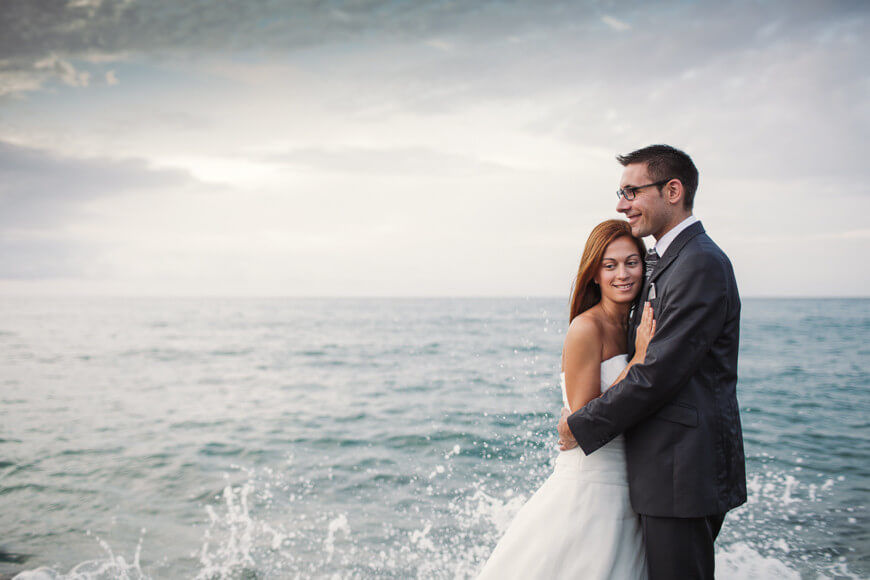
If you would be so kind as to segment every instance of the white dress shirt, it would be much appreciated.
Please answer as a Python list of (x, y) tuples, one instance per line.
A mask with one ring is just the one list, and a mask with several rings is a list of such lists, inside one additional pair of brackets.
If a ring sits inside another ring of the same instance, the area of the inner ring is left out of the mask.
[(670, 245), (682, 231), (700, 220), (693, 215), (691, 215), (681, 222), (655, 242), (654, 247), (660, 259), (664, 254)]

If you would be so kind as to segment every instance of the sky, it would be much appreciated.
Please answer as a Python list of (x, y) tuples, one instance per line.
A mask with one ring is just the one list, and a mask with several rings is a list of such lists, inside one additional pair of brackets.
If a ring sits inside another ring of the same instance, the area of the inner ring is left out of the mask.
[(702, 174), (694, 208), (709, 234), (731, 258), (742, 296), (870, 296), (870, 165), (866, 158), (870, 123), (869, 4), (863, 1), (613, 2), (540, 0), (532, 2), (378, 1), (4, 0), (0, 14), (0, 295), (339, 296), (568, 296), (587, 235), (596, 223), (614, 217), (621, 168), (614, 156), (654, 143), (675, 145), (691, 155)]

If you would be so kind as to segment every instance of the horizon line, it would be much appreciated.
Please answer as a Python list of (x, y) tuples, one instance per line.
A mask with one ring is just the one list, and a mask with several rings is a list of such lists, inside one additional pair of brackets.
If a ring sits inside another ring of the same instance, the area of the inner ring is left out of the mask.
[[(193, 293), (175, 294), (139, 294), (57, 293), (35, 294), (0, 293), (0, 298), (26, 298), (30, 299), (53, 298), (149, 299), (158, 299), (287, 299), (312, 300), (324, 299), (347, 300), (411, 300), (434, 299), (454, 299), (459, 300), (486, 299), (521, 300), (525, 299), (570, 300), (570, 297), (558, 295), (446, 295), (297, 295), (265, 294), (197, 294)], [(742, 295), (740, 300), (855, 300), (870, 299), (869, 295), (846, 295), (842, 296), (832, 295)]]

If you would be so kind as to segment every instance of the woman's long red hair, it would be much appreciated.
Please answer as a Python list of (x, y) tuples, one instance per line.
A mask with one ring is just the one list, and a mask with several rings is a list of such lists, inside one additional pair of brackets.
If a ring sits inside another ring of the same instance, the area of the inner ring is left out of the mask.
[(594, 227), (586, 242), (577, 275), (573, 285), (570, 306), (569, 322), (581, 313), (598, 303), (601, 299), (600, 287), (592, 281), (601, 266), (605, 252), (609, 244), (621, 237), (628, 237), (635, 243), (642, 258), (646, 255), (646, 250), (642, 240), (633, 236), (628, 222), (621, 220), (612, 219), (603, 222)]

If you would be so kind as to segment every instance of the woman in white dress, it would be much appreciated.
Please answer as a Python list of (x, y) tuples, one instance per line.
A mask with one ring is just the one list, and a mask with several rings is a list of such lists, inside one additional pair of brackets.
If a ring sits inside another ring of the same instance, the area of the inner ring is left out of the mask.
[[(623, 439), (621, 435), (587, 457), (579, 447), (560, 452), (556, 459), (554, 471), (517, 514), (482, 570), (479, 579), (523, 579), (646, 580), (645, 555), (639, 519), (630, 507)], [(562, 357), (562, 390), (564, 404), (573, 412), (624, 377), (631, 365), (643, 362), (655, 325), (651, 310), (645, 304), (643, 319), (637, 333), (636, 353), (630, 361), (627, 356), (627, 328), (629, 312), (643, 282), (645, 248), (641, 240), (633, 237), (626, 221), (608, 220), (595, 227), (586, 243), (572, 294), (569, 329), (565, 339)]]

